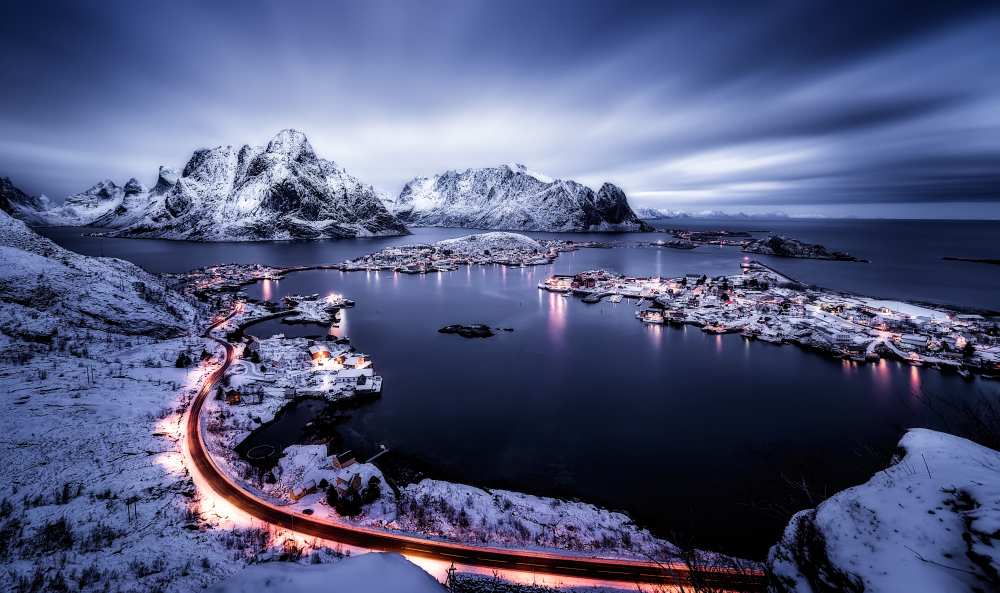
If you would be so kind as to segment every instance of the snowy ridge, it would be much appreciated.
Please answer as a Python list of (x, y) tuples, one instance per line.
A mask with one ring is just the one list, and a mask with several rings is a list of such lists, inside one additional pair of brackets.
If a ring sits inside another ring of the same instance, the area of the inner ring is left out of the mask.
[(183, 334), (192, 326), (196, 311), (181, 296), (164, 286), (161, 280), (131, 263), (116, 259), (87, 257), (64, 249), (31, 231), (23, 222), (0, 212), (0, 332), (34, 341), (49, 340), (66, 325), (116, 333), (163, 337)]
[(523, 165), (513, 164), (489, 168), (471, 169), (462, 172), (450, 171), (435, 176), (415, 179), (405, 185), (398, 198), (389, 204), (394, 214), (406, 223), (415, 225), (523, 231), (578, 232), (588, 231), (597, 232), (640, 231), (651, 229), (638, 218), (629, 206), (624, 191), (607, 182), (597, 192), (574, 181), (555, 180), (529, 170)]
[(924, 429), (912, 429), (904, 436), (899, 445), (902, 451), (895, 463), (862, 485), (837, 493), (814, 509), (797, 513), (791, 520), (780, 543), (771, 549), (768, 562), (773, 572), (772, 591), (803, 593), (834, 591), (933, 593), (947, 591), (995, 591), (1000, 585), (1000, 453), (958, 437)]
[(304, 134), (295, 130), (282, 130), (264, 146), (223, 146), (195, 151), (179, 174), (171, 168), (161, 167), (155, 184), (148, 190), (133, 179), (121, 187), (108, 180), (68, 199), (64, 205), (46, 213), (49, 224), (102, 226), (114, 230), (113, 236), (208, 241), (286, 240), (396, 235), (407, 233), (403, 224), (386, 210), (378, 193), (330, 161), (318, 157)]

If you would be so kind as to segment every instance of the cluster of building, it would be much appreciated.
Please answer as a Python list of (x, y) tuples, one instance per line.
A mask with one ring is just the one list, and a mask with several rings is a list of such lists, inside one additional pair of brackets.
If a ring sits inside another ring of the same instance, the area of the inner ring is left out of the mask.
[(227, 401), (232, 404), (244, 403), (258, 403), (265, 398), (290, 399), (301, 397), (322, 397), (332, 399), (357, 396), (375, 396), (381, 394), (382, 378), (375, 374), (370, 356), (354, 350), (346, 340), (314, 340), (303, 338), (289, 338), (279, 335), (268, 339), (251, 339), (240, 359), (232, 364), (227, 374), (229, 385), (225, 393)]
[(538, 287), (555, 292), (572, 293), (589, 302), (627, 297), (641, 300), (635, 316), (643, 322), (657, 324), (693, 324), (710, 333), (741, 333), (748, 338), (780, 343), (793, 343), (857, 361), (876, 360), (883, 356), (892, 356), (916, 365), (926, 365), (954, 369), (966, 376), (970, 370), (1000, 376), (1000, 320), (983, 316), (895, 301), (886, 301), (806, 287), (756, 261), (743, 261), (740, 274), (712, 278), (696, 275), (673, 278), (622, 276), (601, 270), (547, 278)]
[(355, 306), (355, 302), (338, 293), (331, 293), (322, 297), (318, 294), (306, 295), (290, 295), (283, 298), (287, 308), (293, 311), (290, 315), (284, 317), (286, 322), (306, 323), (329, 324), (337, 319), (337, 312), (341, 309)]
[(262, 279), (275, 280), (282, 278), (288, 269), (279, 268), (257, 264), (224, 264), (200, 268), (177, 276), (179, 283), (179, 288), (185, 293), (197, 295), (229, 290), (234, 290)]
[[(560, 253), (598, 245), (584, 242), (562, 241), (536, 241), (522, 235), (503, 233), (513, 236), (502, 241), (473, 241), (449, 240), (427, 245), (414, 245), (387, 247), (381, 250), (343, 263), (339, 268), (345, 271), (389, 271), (412, 274), (452, 271), (464, 266), (477, 265), (499, 265), (519, 267), (551, 264)], [(502, 233), (488, 233), (486, 235), (498, 235)]]

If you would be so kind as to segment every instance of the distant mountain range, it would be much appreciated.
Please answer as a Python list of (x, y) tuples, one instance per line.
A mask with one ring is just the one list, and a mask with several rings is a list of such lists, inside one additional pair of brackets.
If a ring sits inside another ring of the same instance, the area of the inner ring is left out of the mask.
[(208, 241), (284, 240), (398, 235), (408, 233), (405, 225), (454, 227), (496, 230), (567, 232), (620, 232), (653, 230), (631, 208), (622, 189), (605, 182), (597, 191), (575, 181), (551, 179), (517, 164), (446, 172), (409, 181), (395, 200), (387, 198), (330, 161), (318, 157), (304, 134), (291, 129), (279, 132), (263, 146), (223, 146), (195, 151), (180, 172), (162, 165), (151, 188), (133, 178), (121, 185), (108, 178), (52, 207), (44, 197), (32, 198), (4, 178), (0, 190), (0, 207), (9, 214), (34, 225), (99, 227), (109, 236)]
[(691, 212), (685, 211), (644, 207), (640, 207), (635, 210), (640, 219), (646, 220), (669, 219), (784, 219), (791, 218), (788, 214), (781, 212), (749, 213), (729, 213), (717, 210), (708, 210)]
[(492, 167), (453, 171), (415, 179), (406, 184), (396, 200), (388, 203), (390, 210), (404, 222), (417, 226), (433, 226), (522, 231), (579, 232), (614, 232), (652, 230), (632, 210), (623, 191), (615, 185), (606, 182), (597, 192), (575, 181), (552, 179), (529, 170), (524, 165), (512, 164)]

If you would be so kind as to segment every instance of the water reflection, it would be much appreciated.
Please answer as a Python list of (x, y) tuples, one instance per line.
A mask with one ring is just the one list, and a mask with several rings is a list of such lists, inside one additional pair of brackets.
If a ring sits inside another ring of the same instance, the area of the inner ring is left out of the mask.
[(921, 391), (921, 371), (915, 366), (910, 366), (909, 377), (909, 382), (912, 394), (920, 396)]
[(331, 328), (330, 333), (339, 337), (350, 337), (350, 329), (349, 320), (350, 316), (349, 309), (341, 309), (339, 312), (339, 322), (334, 324)]
[(646, 324), (647, 328), (647, 335), (649, 336), (651, 344), (655, 350), (660, 350), (662, 345), (662, 340), (663, 326), (658, 324)]
[(272, 280), (268, 279), (264, 279), (261, 283), (262, 298), (266, 301), (271, 301), (273, 293)]
[(548, 296), (548, 321), (549, 335), (554, 341), (561, 342), (566, 325), (566, 316), (567, 298), (561, 294), (551, 293), (546, 293)]
[(880, 359), (879, 361), (871, 366), (874, 377), (873, 383), (875, 387), (875, 390), (881, 393), (887, 393), (891, 386), (891, 370), (888, 362), (884, 359)]

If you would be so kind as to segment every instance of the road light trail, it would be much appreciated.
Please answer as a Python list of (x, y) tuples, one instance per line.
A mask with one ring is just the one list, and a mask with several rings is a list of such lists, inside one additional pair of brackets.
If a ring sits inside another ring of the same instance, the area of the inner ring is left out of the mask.
[[(276, 506), (250, 493), (231, 478), (219, 467), (205, 448), (200, 420), (202, 407), (213, 387), (219, 382), (233, 360), (236, 348), (227, 341), (213, 336), (211, 332), (243, 310), (239, 303), (229, 315), (211, 325), (204, 335), (225, 347), (225, 357), (222, 365), (208, 375), (188, 411), (185, 439), (189, 456), (203, 483), (230, 504), (257, 519), (298, 533), (371, 550), (396, 552), (473, 567), (499, 568), (528, 573), (564, 576), (616, 583), (652, 583), (683, 585), (691, 582), (691, 574), (686, 565), (637, 560), (598, 558), (531, 550), (520, 550), (470, 545), (429, 539), (319, 519)], [(763, 574), (754, 570), (736, 570), (720, 567), (706, 569), (697, 575), (699, 581), (719, 587), (731, 586), (740, 590), (764, 590)]]

